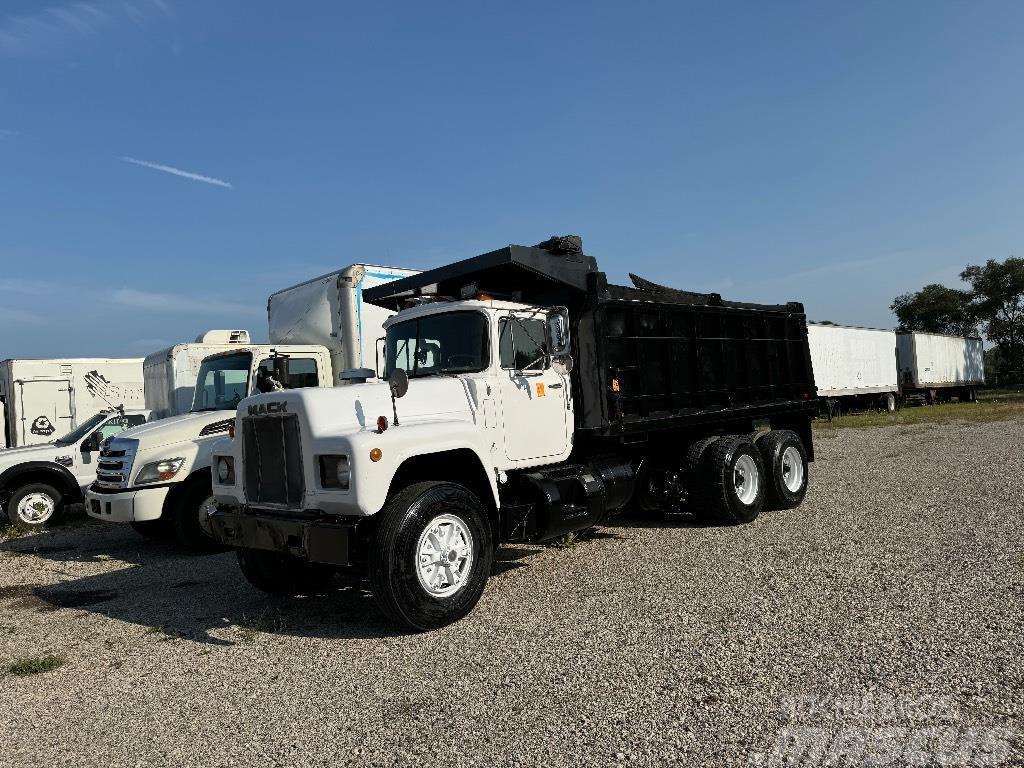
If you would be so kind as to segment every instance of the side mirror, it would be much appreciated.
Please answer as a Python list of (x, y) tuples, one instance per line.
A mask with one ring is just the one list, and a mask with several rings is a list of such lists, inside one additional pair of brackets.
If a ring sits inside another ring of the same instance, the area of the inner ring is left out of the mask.
[(93, 433), (85, 438), (81, 444), (81, 452), (86, 453), (98, 451), (100, 448), (100, 441), (98, 433)]
[(401, 368), (396, 368), (389, 376), (389, 385), (392, 395), (396, 399), (400, 399), (408, 392), (409, 382), (408, 376), (405, 370)]
[(286, 355), (279, 355), (275, 354), (272, 358), (273, 373), (274, 377), (281, 385), (285, 389), (290, 389), (289, 370), (289, 357)]
[(552, 311), (547, 315), (546, 330), (548, 349), (548, 353), (554, 358), (567, 357), (570, 353), (570, 335), (567, 308), (561, 307)]

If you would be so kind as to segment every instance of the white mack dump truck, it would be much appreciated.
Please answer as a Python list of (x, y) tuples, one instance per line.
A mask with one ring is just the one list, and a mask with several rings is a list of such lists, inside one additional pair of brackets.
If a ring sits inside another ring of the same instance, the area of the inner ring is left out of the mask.
[(208, 521), (217, 539), (236, 548), (241, 571), (254, 586), (270, 593), (293, 594), (320, 590), (339, 568), (366, 574), (379, 607), (392, 620), (419, 630), (441, 626), (468, 614), (482, 594), (498, 543), (544, 541), (599, 524), (631, 502), (650, 511), (683, 508), (726, 524), (751, 522), (765, 506), (791, 509), (803, 500), (813, 453), (811, 421), (817, 408), (803, 307), (798, 303), (770, 306), (723, 301), (719, 295), (676, 291), (632, 276), (635, 288), (610, 285), (576, 237), (554, 238), (536, 247), (512, 246), (368, 290), (365, 300), (399, 312), (386, 322), (386, 381), (369, 381), (341, 389), (295, 390), (253, 396), (238, 404), (233, 439), (219, 439), (213, 451), (213, 492), (219, 505)]
[(273, 294), (267, 303), (271, 345), (230, 344), (225, 351), (205, 357), (198, 371), (190, 412), (136, 428), (105, 443), (97, 463), (95, 481), (86, 493), (88, 515), (104, 521), (129, 523), (142, 535), (157, 538), (172, 536), (184, 547), (205, 551), (217, 545), (205, 530), (211, 500), (210, 451), (214, 442), (231, 428), (236, 405), (254, 391), (321, 388), (375, 376), (375, 371), (362, 368), (375, 360), (375, 342), (390, 311), (362, 302), (364, 289), (415, 272), (389, 267), (355, 265)]

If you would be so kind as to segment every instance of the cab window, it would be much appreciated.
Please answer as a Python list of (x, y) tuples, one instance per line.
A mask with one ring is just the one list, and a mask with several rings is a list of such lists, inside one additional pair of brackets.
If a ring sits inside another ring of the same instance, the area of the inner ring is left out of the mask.
[[(288, 389), (295, 389), (319, 386), (320, 380), (318, 375), (317, 362), (312, 358), (303, 358), (289, 357), (287, 361), (288, 379)], [(255, 389), (260, 392), (274, 391), (276, 387), (268, 383), (268, 379), (272, 379), (274, 375), (273, 358), (265, 358), (259, 365)]]
[(499, 354), (502, 368), (516, 370), (539, 370), (544, 368), (546, 354), (545, 333), (544, 320), (515, 318), (510, 317), (500, 321)]
[(100, 443), (106, 439), (114, 436), (128, 429), (144, 424), (146, 421), (146, 416), (139, 414), (130, 414), (123, 417), (118, 417), (112, 418), (102, 425), (98, 431)]

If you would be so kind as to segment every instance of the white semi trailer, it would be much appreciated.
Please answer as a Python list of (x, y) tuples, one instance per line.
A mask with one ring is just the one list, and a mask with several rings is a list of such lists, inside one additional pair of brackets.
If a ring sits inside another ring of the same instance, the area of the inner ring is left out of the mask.
[(808, 336), (815, 381), (819, 396), (830, 414), (857, 408), (876, 408), (891, 412), (897, 409), (900, 388), (897, 373), (896, 352), (896, 332), (889, 330), (808, 322)]
[(130, 410), (144, 408), (143, 358), (72, 358), (68, 359), (10, 359), (0, 362), (0, 412), (3, 422), (1, 449), (48, 443), (74, 430), (102, 411), (121, 406)]
[(955, 397), (962, 401), (974, 402), (977, 397), (977, 389), (984, 385), (984, 349), (982, 340), (977, 337), (967, 337), (918, 332), (902, 332), (897, 334), (897, 355), (901, 392), (905, 398), (914, 397), (922, 398), (929, 403), (945, 401)]
[(99, 520), (130, 523), (142, 535), (160, 538), (170, 535), (187, 548), (202, 550), (215, 546), (205, 527), (212, 498), (210, 463), (212, 444), (232, 427), (236, 405), (252, 393), (336, 385), (375, 377), (375, 371), (366, 367), (374, 358), (375, 343), (392, 311), (362, 302), (362, 290), (417, 273), (412, 270), (357, 264), (272, 294), (267, 304), (271, 344), (232, 344), (228, 350), (206, 357), (198, 370), (190, 412), (125, 432), (104, 445), (97, 465), (96, 480), (87, 492), (87, 512)]
[(210, 330), (196, 338), (195, 342), (177, 344), (147, 355), (143, 363), (146, 407), (152, 412), (154, 420), (188, 413), (193, 403), (193, 392), (202, 361), (208, 356), (252, 343), (248, 330)]

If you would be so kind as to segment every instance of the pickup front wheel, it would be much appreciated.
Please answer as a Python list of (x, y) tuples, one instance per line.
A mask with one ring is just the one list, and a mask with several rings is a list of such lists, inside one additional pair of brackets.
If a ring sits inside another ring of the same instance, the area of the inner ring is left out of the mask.
[(369, 564), (371, 587), (378, 606), (391, 619), (418, 630), (426, 630), (452, 623), (469, 613), (481, 597), (492, 566), (493, 554), (492, 534), (484, 506), (474, 494), (460, 485), (440, 482), (425, 482), (412, 485), (392, 497), (378, 515), (379, 520)]
[(55, 488), (45, 483), (33, 483), (17, 489), (10, 498), (7, 504), (7, 513), (10, 523), (21, 529), (36, 529), (46, 524), (55, 522), (60, 516), (63, 506), (62, 494)]

